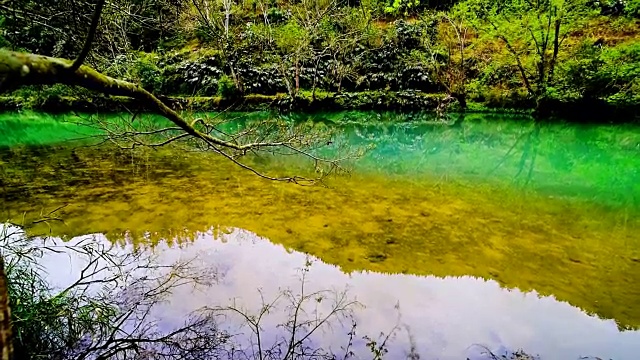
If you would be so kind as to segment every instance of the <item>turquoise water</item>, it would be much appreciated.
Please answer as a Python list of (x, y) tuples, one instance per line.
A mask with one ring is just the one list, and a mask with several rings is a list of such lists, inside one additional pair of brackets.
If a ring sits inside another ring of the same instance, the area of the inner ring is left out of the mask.
[[(512, 349), (521, 348), (554, 359), (590, 355), (620, 359), (636, 359), (640, 316), (640, 224), (637, 217), (640, 203), (640, 128), (630, 125), (580, 125), (560, 123), (537, 123), (527, 117), (477, 115), (443, 120), (428, 116), (352, 112), (347, 113), (287, 116), (292, 120), (321, 122), (336, 132), (333, 146), (346, 145), (370, 149), (364, 156), (349, 163), (351, 172), (326, 179), (324, 186), (305, 187), (264, 180), (215, 155), (172, 148), (131, 152), (108, 146), (76, 147), (54, 141), (70, 138), (64, 131), (37, 146), (19, 147), (15, 141), (1, 152), (0, 178), (2, 186), (1, 215), (15, 222), (37, 218), (52, 209), (65, 221), (31, 229), (66, 238), (101, 233), (109, 241), (147, 246), (182, 246), (180, 253), (191, 246), (224, 254), (220, 260), (233, 275), (220, 297), (208, 297), (220, 302), (237, 295), (248, 300), (257, 286), (295, 287), (294, 269), (307, 253), (315, 257), (314, 286), (347, 285), (368, 307), (361, 317), (368, 328), (392, 328), (397, 318), (383, 315), (400, 302), (403, 321), (410, 325), (429, 358), (461, 358), (465, 347), (475, 343)], [(15, 139), (56, 125), (59, 118), (47, 116), (37, 123), (11, 114), (12, 121), (22, 123), (21, 134), (6, 125), (1, 133)], [(250, 160), (258, 169), (270, 173), (301, 170), (297, 159), (264, 157)], [(234, 122), (224, 130), (241, 129), (245, 121), (233, 113)], [(233, 237), (216, 236), (210, 229), (229, 229)], [(258, 273), (284, 274), (276, 281), (251, 274)], [(272, 114), (247, 114), (248, 120), (259, 120)], [(262, 252), (271, 254), (268, 260), (259, 258)], [(397, 352), (408, 344), (402, 339)], [(332, 155), (333, 148), (318, 152)], [(142, 121), (154, 125), (154, 117)]]

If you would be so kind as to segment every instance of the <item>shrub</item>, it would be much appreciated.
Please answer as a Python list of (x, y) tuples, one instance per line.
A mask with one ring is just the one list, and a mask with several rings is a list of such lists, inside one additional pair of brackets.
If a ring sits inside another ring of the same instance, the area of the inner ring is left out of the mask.
[(230, 77), (226, 75), (222, 75), (218, 81), (218, 86), (217, 95), (223, 98), (232, 98), (236, 96), (238, 91), (234, 82)]
[(157, 65), (158, 61), (156, 54), (146, 54), (142, 53), (135, 63), (134, 68), (134, 74), (144, 89), (154, 92), (159, 92), (162, 90), (163, 78), (163, 74), (161, 70)]
[(9, 41), (5, 39), (3, 35), (4, 31), (2, 31), (5, 20), (3, 16), (2, 18), (0, 15), (0, 48), (6, 47), (10, 47), (11, 45)]
[(564, 79), (564, 91), (577, 92), (586, 98), (602, 99), (617, 105), (631, 105), (638, 101), (638, 89), (640, 85), (640, 44), (632, 43), (622, 44), (615, 47), (595, 48), (589, 44), (582, 46), (576, 54), (576, 58), (567, 62)]
[(626, 2), (625, 9), (625, 14), (636, 18), (640, 18), (640, 0), (629, 0)]
[[(215, 316), (211, 314), (193, 314), (185, 322), (185, 326), (168, 332), (158, 331), (149, 315), (158, 305), (166, 301), (172, 290), (185, 284), (209, 286), (210, 281), (184, 261), (170, 265), (170, 271), (149, 252), (117, 253), (110, 244), (90, 239), (80, 240), (64, 243), (55, 239), (33, 239), (16, 226), (0, 224), (0, 249), (4, 260), (10, 304), (16, 359), (62, 359), (131, 358), (141, 353), (154, 354), (156, 358), (220, 358), (220, 349), (229, 337), (224, 331), (218, 329)], [(47, 281), (43, 261), (45, 257), (66, 253), (74, 256), (83, 269), (68, 287), (60, 289)], [(137, 324), (133, 328), (126, 324)]]

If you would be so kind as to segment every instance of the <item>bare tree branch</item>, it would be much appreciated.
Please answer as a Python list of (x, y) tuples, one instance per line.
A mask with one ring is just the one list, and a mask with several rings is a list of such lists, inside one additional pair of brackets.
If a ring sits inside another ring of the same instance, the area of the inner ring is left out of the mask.
[(74, 72), (82, 65), (89, 53), (95, 36), (105, 2), (105, 0), (98, 0), (92, 20), (89, 31), (85, 40), (85, 43), (81, 52), (70, 67), (68, 71)]

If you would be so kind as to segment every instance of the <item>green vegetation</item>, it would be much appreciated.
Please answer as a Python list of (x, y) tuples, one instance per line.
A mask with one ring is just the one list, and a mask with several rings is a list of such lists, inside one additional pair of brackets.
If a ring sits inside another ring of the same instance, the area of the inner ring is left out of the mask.
[[(201, 286), (212, 281), (183, 262), (164, 266), (157, 263), (153, 255), (145, 252), (131, 253), (119, 253), (110, 246), (91, 238), (69, 244), (51, 239), (31, 239), (17, 226), (2, 224), (0, 228), (0, 241), (8, 282), (15, 339), (15, 359), (46, 359), (125, 358), (142, 352), (151, 354), (158, 359), (175, 359), (190, 356), (205, 358), (216, 356), (228, 336), (217, 328), (213, 315), (195, 314), (182, 327), (162, 332), (149, 317), (149, 311), (167, 299), (172, 290), (184, 284)], [(62, 288), (47, 278), (42, 260), (65, 252), (75, 257), (80, 267), (78, 277), (68, 281)], [(44, 216), (41, 221), (56, 221), (50, 217)], [(132, 320), (137, 322), (135, 327), (127, 326)]]
[[(220, 97), (227, 100), (207, 102), (205, 110), (234, 107), (241, 110), (248, 99), (264, 96), (261, 106), (282, 109), (302, 107), (310, 109), (385, 109), (462, 110), (468, 108), (531, 109), (540, 113), (592, 117), (610, 114), (637, 115), (640, 63), (640, 22), (637, 1), (609, 1), (549, 0), (534, 2), (520, 0), (378, 1), (338, 2), (327, 0), (293, 2), (256, 0), (237, 2), (230, 0), (173, 2), (164, 0), (153, 6), (130, 0), (121, 0), (105, 8), (100, 32), (89, 60), (94, 67), (108, 75), (136, 82), (154, 93), (175, 97)], [(85, 30), (89, 23), (80, 19), (69, 22), (67, 15), (73, 13), (90, 14), (91, 9), (81, 4), (53, 2), (45, 8), (36, 1), (22, 0), (11, 6), (16, 16), (11, 16), (7, 7), (2, 7), (4, 38), (11, 48), (72, 59), (82, 46), (81, 39), (70, 36), (71, 26)], [(87, 99), (70, 89), (34, 93), (35, 89), (22, 90), (3, 101), (4, 106), (46, 108), (46, 102), (62, 102), (60, 109), (69, 109), (82, 104), (64, 104), (64, 99)], [(404, 105), (392, 98), (382, 107), (378, 98), (359, 97), (360, 93), (392, 94), (405, 91), (414, 92)], [(326, 101), (319, 99), (321, 92), (333, 99), (347, 93), (364, 100), (356, 102)], [(308, 105), (290, 99), (290, 108), (274, 97), (303, 98), (309, 96)], [(123, 7), (131, 8), (135, 20), (127, 22), (119, 11)], [(25, 19), (28, 14), (48, 21), (29, 22)], [(420, 100), (424, 93), (438, 100), (424, 103)], [(96, 108), (109, 108), (106, 103), (96, 102)]]
[[(272, 348), (262, 348), (262, 316), (274, 310), (263, 296), (259, 315), (249, 315), (233, 305), (197, 314), (180, 330), (163, 335), (146, 317), (174, 286), (196, 283), (203, 278), (178, 265), (158, 278), (143, 272), (154, 269), (145, 251), (159, 244), (180, 246), (206, 232), (238, 227), (321, 259), (349, 273), (355, 271), (491, 279), (503, 286), (555, 297), (598, 317), (614, 320), (620, 332), (640, 328), (639, 263), (639, 132), (627, 123), (613, 127), (542, 122), (555, 117), (582, 121), (623, 122), (640, 114), (640, 1), (563, 0), (167, 0), (149, 1), (135, 0), (17, 0), (0, 2), (0, 111), (0, 140), (0, 220), (27, 227), (28, 233), (0, 234), (0, 358), (20, 358), (231, 358), (242, 345), (245, 359), (337, 359), (333, 350), (314, 347), (310, 334), (325, 326), (330, 316), (346, 314), (352, 304), (340, 293), (326, 319), (315, 312), (327, 293), (285, 290), (280, 296), (288, 310)], [(49, 283), (38, 267), (46, 252), (57, 253), (34, 235), (45, 233), (66, 240), (78, 235), (100, 233), (129, 251), (117, 258), (96, 243), (62, 246), (88, 258), (89, 265), (71, 287), (59, 289)], [(249, 344), (239, 344), (213, 320), (226, 311), (240, 315), (250, 332)], [(359, 337), (375, 360), (384, 358), (388, 338)], [(85, 271), (105, 271), (116, 276), (104, 282), (87, 280)], [(342, 358), (353, 357), (355, 322)], [(407, 358), (418, 359), (413, 342)], [(309, 312), (302, 309), (306, 301), (317, 307)], [(228, 110), (261, 110), (256, 113), (235, 113)], [(517, 351), (512, 359), (531, 358)], [(44, 110), (57, 115), (42, 115), (32, 110)], [(380, 110), (407, 110), (403, 115)], [(496, 110), (510, 114), (507, 122)]]

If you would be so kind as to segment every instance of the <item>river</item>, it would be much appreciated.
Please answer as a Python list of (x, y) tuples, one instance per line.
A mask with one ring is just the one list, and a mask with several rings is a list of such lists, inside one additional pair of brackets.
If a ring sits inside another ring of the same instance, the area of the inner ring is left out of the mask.
[[(311, 116), (338, 129), (338, 142), (371, 148), (363, 157), (354, 162), (351, 173), (331, 177), (321, 186), (308, 187), (262, 179), (218, 156), (169, 148), (152, 151), (124, 151), (105, 145), (91, 146), (62, 142), (63, 138), (90, 134), (58, 122), (71, 116), (5, 114), (0, 123), (4, 139), (0, 160), (0, 216), (15, 223), (38, 218), (52, 210), (65, 222), (53, 221), (30, 230), (67, 240), (90, 235), (122, 245), (155, 248), (168, 258), (204, 252), (208, 263), (224, 270), (224, 279), (210, 291), (198, 295), (177, 293), (165, 318), (177, 320), (183, 310), (238, 299), (250, 307), (258, 306), (258, 288), (273, 296), (281, 289), (299, 287), (299, 271), (310, 255), (309, 282), (313, 288), (344, 288), (365, 307), (356, 311), (359, 330), (376, 334), (402, 324), (390, 353), (393, 359), (410, 347), (412, 337), (424, 358), (464, 359), (476, 343), (492, 349), (523, 349), (547, 359), (575, 359), (581, 356), (635, 360), (640, 352), (640, 186), (640, 127), (629, 125), (579, 125), (560, 122), (537, 123), (524, 116), (474, 114), (445, 125), (429, 116), (349, 112)], [(258, 158), (252, 163), (268, 172), (297, 168), (297, 162), (281, 158)], [(337, 331), (319, 339), (323, 346), (338, 346), (345, 333)], [(41, 118), (31, 124), (20, 116)]]

